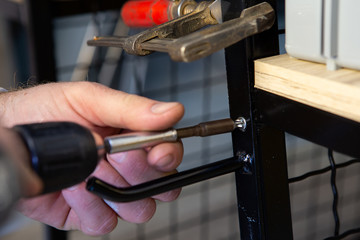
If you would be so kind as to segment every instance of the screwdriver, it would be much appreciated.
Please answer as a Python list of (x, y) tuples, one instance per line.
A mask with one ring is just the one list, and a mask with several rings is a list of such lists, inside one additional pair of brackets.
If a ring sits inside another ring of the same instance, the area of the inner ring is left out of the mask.
[(197, 136), (202, 137), (214, 135), (231, 132), (238, 127), (241, 130), (245, 130), (246, 126), (246, 120), (241, 117), (234, 121), (230, 118), (200, 123), (194, 126), (177, 129), (172, 129), (167, 131), (161, 132), (138, 132), (111, 136), (104, 139), (104, 148), (107, 153), (114, 153), (132, 150), (154, 146), (160, 143), (167, 142), (175, 142), (183, 138), (185, 138)]
[(103, 157), (105, 153), (113, 153), (148, 147), (164, 142), (175, 142), (182, 138), (197, 136), (203, 137), (218, 134), (230, 132), (237, 128), (243, 131), (246, 127), (246, 120), (243, 118), (239, 118), (235, 121), (229, 119), (225, 119), (201, 123), (195, 126), (169, 130), (164, 132), (138, 132), (111, 136), (104, 138), (104, 145), (97, 145), (91, 131), (75, 123), (69, 122), (53, 122), (17, 125), (11, 129), (14, 133), (14, 141), (18, 142), (17, 147), (18, 151), (23, 151), (27, 152), (27, 156), (23, 156), (28, 164), (33, 169), (43, 182), (44, 186), (42, 194), (57, 191), (72, 186), (85, 180), (95, 169), (99, 160)]
[(90, 130), (75, 123), (69, 122), (45, 122), (41, 123), (26, 124), (14, 126), (11, 130), (15, 138), (8, 141), (17, 142), (17, 150), (28, 153), (21, 157), (27, 160), (24, 161), (42, 180), (44, 186), (42, 194), (57, 191), (77, 184), (84, 180), (93, 172), (97, 165), (99, 160), (103, 153), (97, 146), (94, 138)]

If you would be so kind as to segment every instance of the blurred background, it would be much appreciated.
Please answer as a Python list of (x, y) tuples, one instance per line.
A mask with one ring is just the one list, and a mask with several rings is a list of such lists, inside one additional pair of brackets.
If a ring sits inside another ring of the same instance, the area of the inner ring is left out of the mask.
[[(41, 82), (58, 81), (94, 81), (124, 91), (163, 101), (179, 101), (185, 106), (186, 112), (184, 117), (177, 127), (192, 125), (204, 121), (229, 117), (224, 51), (220, 51), (206, 58), (190, 63), (178, 63), (171, 61), (167, 54), (157, 53), (142, 57), (128, 55), (120, 49), (87, 47), (86, 41), (97, 35), (132, 35), (143, 29), (130, 29), (124, 25), (119, 17), (119, 7), (112, 10), (104, 10), (100, 5), (89, 4), (98, 1), (39, 1), (38, 5), (52, 2), (56, 4), (78, 2), (84, 6), (81, 11), (72, 10), (60, 17), (61, 11), (57, 9), (47, 12), (39, 11), (47, 15), (54, 13), (49, 24), (44, 27), (33, 26), (25, 12), (18, 10), (29, 6), (28, 1), (19, 1), (0, 0), (0, 86), (9, 90)], [(69, 239), (157, 239), (198, 239), (211, 240), (240, 239), (237, 215), (236, 188), (233, 173), (184, 188), (179, 199), (171, 203), (159, 203), (157, 212), (152, 220), (144, 224), (131, 224), (120, 220), (115, 231), (103, 237), (89, 237), (77, 231), (69, 232)], [(334, 230), (334, 219), (332, 213), (332, 202), (333, 198), (330, 182), (330, 171), (291, 184), (290, 186), (294, 239), (322, 239), (332, 235)], [(204, 138), (191, 138), (183, 140), (185, 152), (184, 158), (179, 170), (184, 170), (233, 156), (231, 136), (226, 134)], [(290, 135), (286, 135), (289, 179), (317, 169), (321, 169), (330, 166), (326, 149)], [(360, 224), (360, 218), (358, 213), (360, 193), (356, 184), (360, 179), (358, 165), (352, 165), (338, 170), (337, 183), (340, 198), (339, 209), (342, 230), (354, 228)], [(44, 239), (44, 226), (15, 212), (6, 225), (0, 228), (0, 238), (5, 240), (20, 239)], [(284, 29), (284, 1), (278, 0), (278, 19), (279, 29)], [(39, 41), (43, 43), (44, 51), (37, 57), (32, 56), (37, 47), (34, 43), (39, 33), (45, 33)], [(349, 157), (334, 153), (335, 161), (339, 163), (350, 160)], [(285, 53), (284, 46), (284, 33), (279, 34), (280, 53)], [(86, 13), (82, 12), (86, 7), (92, 8)], [(46, 61), (47, 56), (52, 57), (53, 62)], [(46, 32), (50, 32), (50, 38), (46, 40)], [(17, 10), (13, 9), (14, 4), (18, 6)], [(47, 65), (53, 64), (53, 69)], [(46, 52), (52, 48), (52, 52)]]

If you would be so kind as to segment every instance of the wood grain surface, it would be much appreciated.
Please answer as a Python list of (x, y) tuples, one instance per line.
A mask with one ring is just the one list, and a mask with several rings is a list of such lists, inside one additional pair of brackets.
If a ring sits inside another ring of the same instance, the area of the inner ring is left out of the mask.
[(360, 71), (345, 69), (340, 69), (336, 71), (327, 70), (325, 64), (322, 64), (295, 59), (285, 54), (262, 59), (255, 61), (255, 87), (311, 106), (316, 108), (336, 114), (346, 118), (360, 122)]

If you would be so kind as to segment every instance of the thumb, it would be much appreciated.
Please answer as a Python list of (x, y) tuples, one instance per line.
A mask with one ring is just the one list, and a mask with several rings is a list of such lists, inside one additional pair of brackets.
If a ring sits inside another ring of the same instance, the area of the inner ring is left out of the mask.
[(141, 131), (160, 130), (168, 128), (172, 126), (181, 119), (184, 113), (184, 109), (183, 105), (177, 102), (162, 102), (131, 94), (111, 89), (99, 84), (86, 82), (71, 83), (66, 86), (68, 90), (64, 92), (67, 96), (73, 108), (85, 118), (89, 121), (96, 125), (109, 127), (122, 128)]

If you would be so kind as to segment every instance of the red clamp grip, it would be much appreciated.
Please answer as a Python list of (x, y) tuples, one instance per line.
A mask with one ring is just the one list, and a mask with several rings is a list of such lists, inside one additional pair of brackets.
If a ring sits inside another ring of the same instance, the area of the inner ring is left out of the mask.
[(152, 27), (156, 25), (159, 25), (166, 22), (170, 20), (169, 10), (171, 1), (167, 0), (133, 0), (126, 2), (123, 6), (121, 10), (121, 16), (125, 24), (130, 27)]

